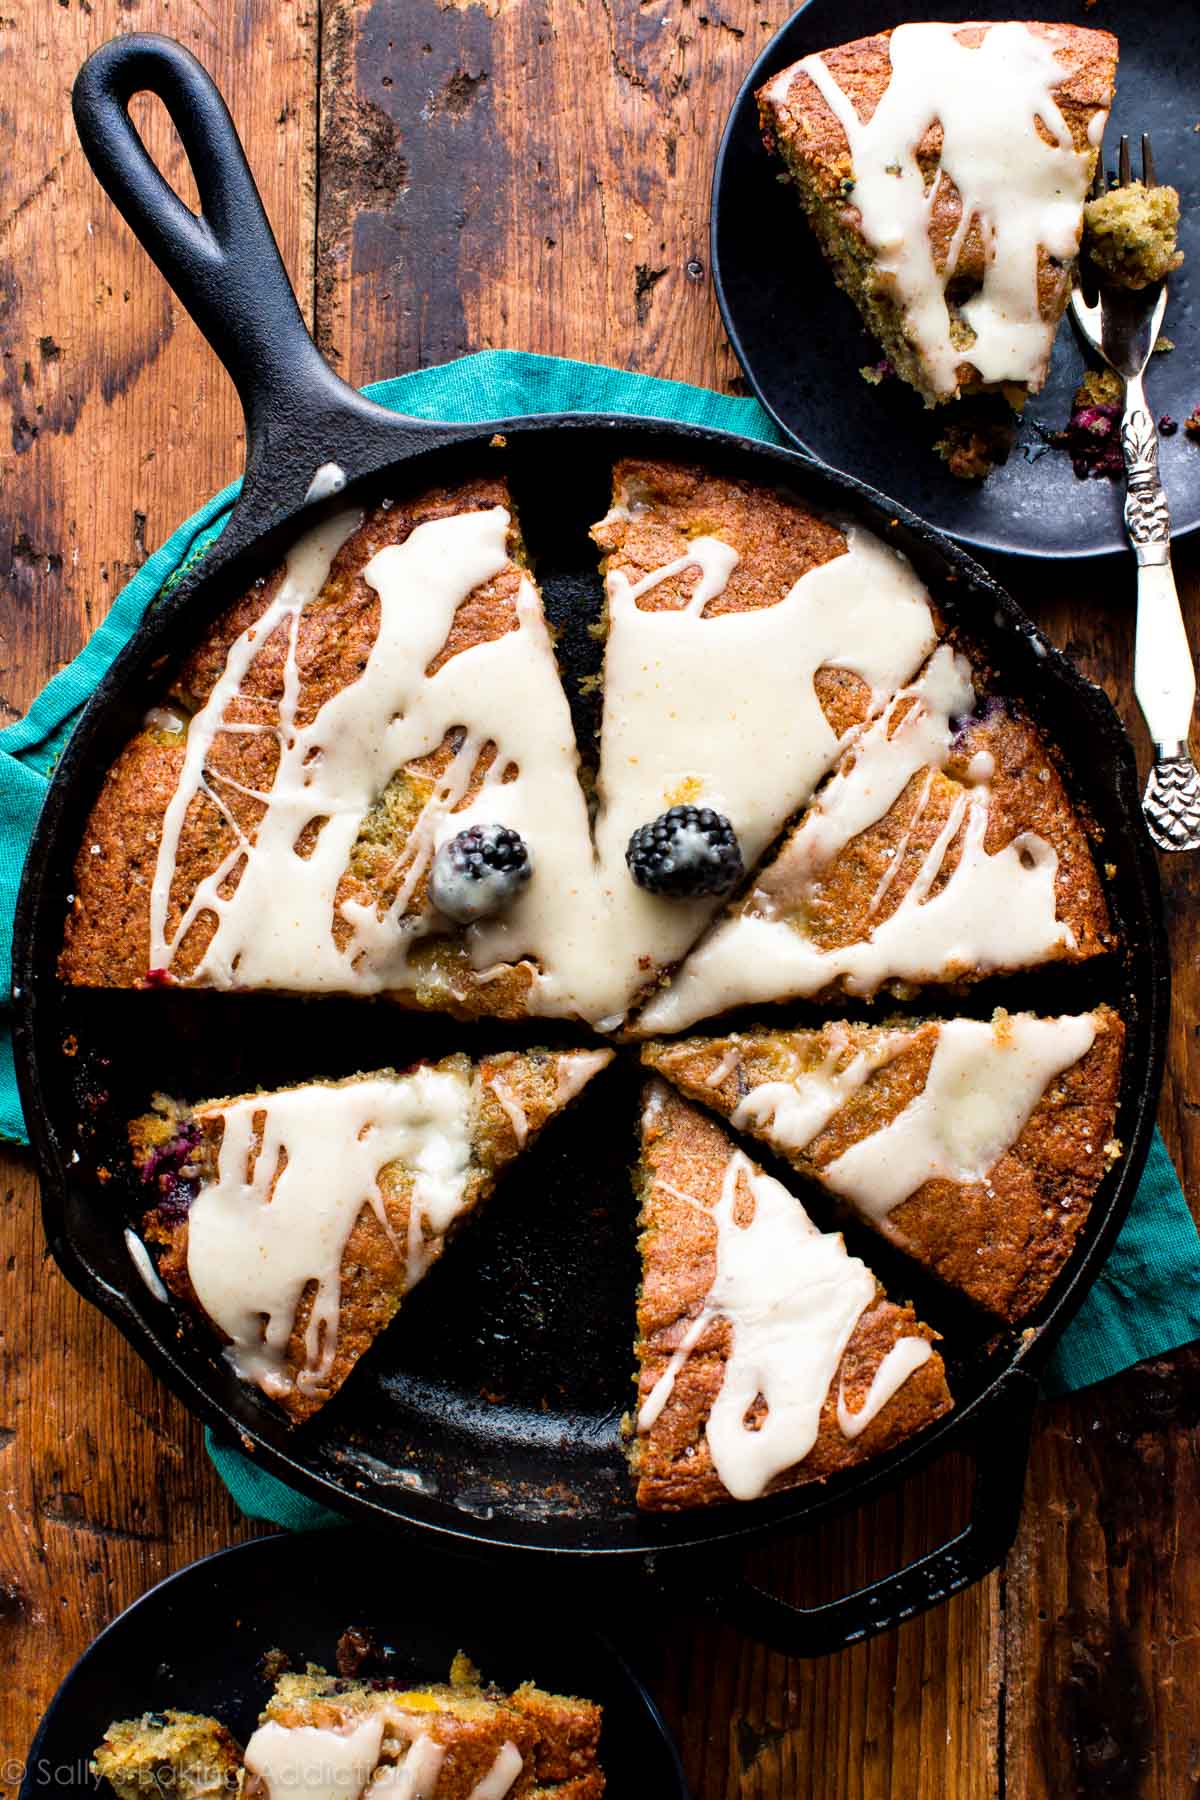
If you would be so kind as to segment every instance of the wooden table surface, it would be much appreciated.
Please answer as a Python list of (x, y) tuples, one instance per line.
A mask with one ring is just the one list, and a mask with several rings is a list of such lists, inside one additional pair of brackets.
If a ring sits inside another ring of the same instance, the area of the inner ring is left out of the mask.
[[(238, 404), (222, 369), (91, 178), (69, 121), (69, 84), (85, 55), (113, 33), (153, 28), (179, 36), (212, 70), (234, 113), (305, 312), (333, 363), (355, 384), (493, 345), (563, 353), (741, 392), (706, 270), (710, 176), (718, 132), (749, 61), (791, 10), (789, 0), (118, 0), (7, 0), (0, 15), (1, 169), (0, 717), (16, 718), (98, 624), (118, 590), (173, 525), (240, 469), (243, 444)], [(818, 1663), (790, 1662), (716, 1627), (668, 1629), (647, 1660), (699, 1800), (876, 1800), (892, 1797), (1181, 1796), (1200, 1793), (1200, 1354), (1182, 1351), (1040, 1411), (1020, 1539), (1003, 1572), (899, 1632)], [(28, 1158), (9, 1153), (0, 1190), (0, 1480), (0, 1793), (9, 1794), (36, 1722), (66, 1669), (105, 1622), (164, 1574), (249, 1533), (204, 1459), (198, 1427), (48, 1261)], [(893, 1566), (963, 1513), (970, 1469), (956, 1460), (803, 1546), (776, 1548), (765, 1561), (773, 1585), (813, 1597)], [(1146, 752), (1129, 685), (1133, 575), (1126, 567), (1020, 571), (1017, 596), (1114, 699)], [(1191, 1191), (1200, 1175), (1200, 1044), (1197, 1040), (1196, 862), (1163, 861), (1177, 983), (1161, 1125)], [(189, 180), (157, 103), (141, 102), (149, 140), (186, 194)], [(1194, 629), (1200, 624), (1196, 544), (1178, 556)]]

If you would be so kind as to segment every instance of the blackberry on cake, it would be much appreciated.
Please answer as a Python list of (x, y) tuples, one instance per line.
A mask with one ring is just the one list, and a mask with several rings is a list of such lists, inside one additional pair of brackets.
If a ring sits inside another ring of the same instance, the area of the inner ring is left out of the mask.
[(741, 853), (731, 822), (712, 809), (678, 804), (632, 835), (625, 857), (635, 883), (650, 893), (683, 899), (727, 895), (744, 874)]
[(520, 834), (501, 825), (474, 825), (452, 837), (437, 853), (431, 866), (429, 892), (434, 907), (456, 923), (465, 924), (496, 914), (511, 904), (533, 873), (528, 851)]

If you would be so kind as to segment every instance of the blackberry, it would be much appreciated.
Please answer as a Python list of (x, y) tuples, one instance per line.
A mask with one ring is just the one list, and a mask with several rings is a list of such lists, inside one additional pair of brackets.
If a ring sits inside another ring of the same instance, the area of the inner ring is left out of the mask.
[(678, 804), (632, 834), (625, 856), (634, 882), (650, 893), (671, 898), (695, 898), (728, 894), (743, 875), (743, 861), (737, 838), (729, 819), (710, 808)]
[(429, 880), (429, 896), (436, 909), (457, 924), (467, 924), (502, 911), (511, 904), (530, 877), (533, 870), (525, 842), (517, 832), (500, 824), (472, 825), (441, 846), (434, 859)]

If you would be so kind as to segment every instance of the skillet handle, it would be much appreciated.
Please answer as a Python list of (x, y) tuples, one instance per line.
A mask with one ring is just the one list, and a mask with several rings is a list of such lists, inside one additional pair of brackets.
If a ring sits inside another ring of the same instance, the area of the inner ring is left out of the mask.
[[(343, 382), (324, 361), (304, 324), (234, 123), (215, 84), (200, 63), (176, 40), (156, 34), (133, 34), (108, 41), (84, 63), (73, 86), (73, 111), (80, 142), (98, 179), (221, 359), (237, 388), (247, 423), (246, 493), (256, 489), (260, 522), (303, 501), (307, 481), (323, 463), (334, 461), (334, 445), (353, 425), (357, 474), (401, 455), (417, 423), (378, 407)], [(177, 197), (148, 153), (128, 111), (131, 97), (144, 90), (160, 97), (181, 138), (197, 185), (201, 209), (198, 217)]]
[(797, 1607), (731, 1572), (727, 1580), (692, 1572), (702, 1585), (702, 1605), (743, 1632), (782, 1654), (800, 1657), (825, 1655), (893, 1628), (978, 1581), (1000, 1565), (1016, 1537), (1026, 1472), (1032, 1416), (1038, 1397), (1037, 1381), (1022, 1369), (1010, 1374), (997, 1396), (980, 1411), (974, 1443), (975, 1471), (971, 1518), (955, 1538), (882, 1579), (834, 1601), (814, 1607)]

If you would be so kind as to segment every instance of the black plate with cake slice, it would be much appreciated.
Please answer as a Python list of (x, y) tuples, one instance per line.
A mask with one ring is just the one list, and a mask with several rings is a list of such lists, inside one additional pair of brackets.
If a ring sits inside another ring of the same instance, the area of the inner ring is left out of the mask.
[(604, 1711), (598, 1754), (612, 1800), (643, 1793), (661, 1800), (688, 1800), (688, 1790), (674, 1745), (648, 1691), (615, 1647), (582, 1613), (530, 1583), (513, 1583), (373, 1533), (332, 1530), (259, 1539), (204, 1558), (163, 1581), (114, 1620), (75, 1664), (55, 1695), (25, 1760), (20, 1798), (67, 1790), (112, 1793), (89, 1774), (89, 1762), (111, 1723), (171, 1709), (215, 1717), (243, 1747), (254, 1730), (281, 1666), (301, 1671), (309, 1661), (334, 1670), (339, 1639), (352, 1627), (370, 1659), (360, 1674), (401, 1686), (445, 1682), (453, 1657), (463, 1651), (489, 1681), (509, 1692), (524, 1682), (596, 1702)]
[[(982, 482), (955, 478), (933, 448), (954, 408), (927, 409), (918, 394), (895, 377), (873, 386), (860, 371), (879, 365), (882, 355), (850, 299), (838, 288), (779, 164), (764, 148), (754, 96), (769, 79), (805, 56), (894, 27), (904, 21), (885, 0), (811, 0), (772, 39), (750, 70), (732, 110), (717, 158), (713, 190), (712, 263), (719, 301), (729, 337), (756, 395), (789, 437), (808, 453), (881, 489), (955, 537), (982, 550), (1059, 557), (1089, 556), (1124, 550), (1121, 481), (1077, 478), (1069, 455), (1048, 442), (1071, 417), (1073, 396), (1087, 365), (1068, 318), (1059, 326), (1046, 386), (1028, 401), (1011, 455)], [(1121, 45), (1115, 102), (1105, 136), (1105, 163), (1111, 170), (1120, 133), (1152, 133), (1159, 180), (1180, 190), (1183, 267), (1170, 279), (1165, 333), (1176, 349), (1152, 359), (1145, 385), (1154, 414), (1182, 421), (1200, 405), (1200, 315), (1193, 301), (1200, 272), (1200, 156), (1194, 71), (1200, 59), (1200, 9), (1116, 7), (1106, 0), (1086, 11), (1073, 0), (1049, 0), (1027, 11), (993, 4), (965, 8), (962, 16), (977, 21), (1032, 17), (1114, 32)], [(1160, 439), (1160, 459), (1176, 537), (1200, 525), (1200, 444), (1181, 429)]]

